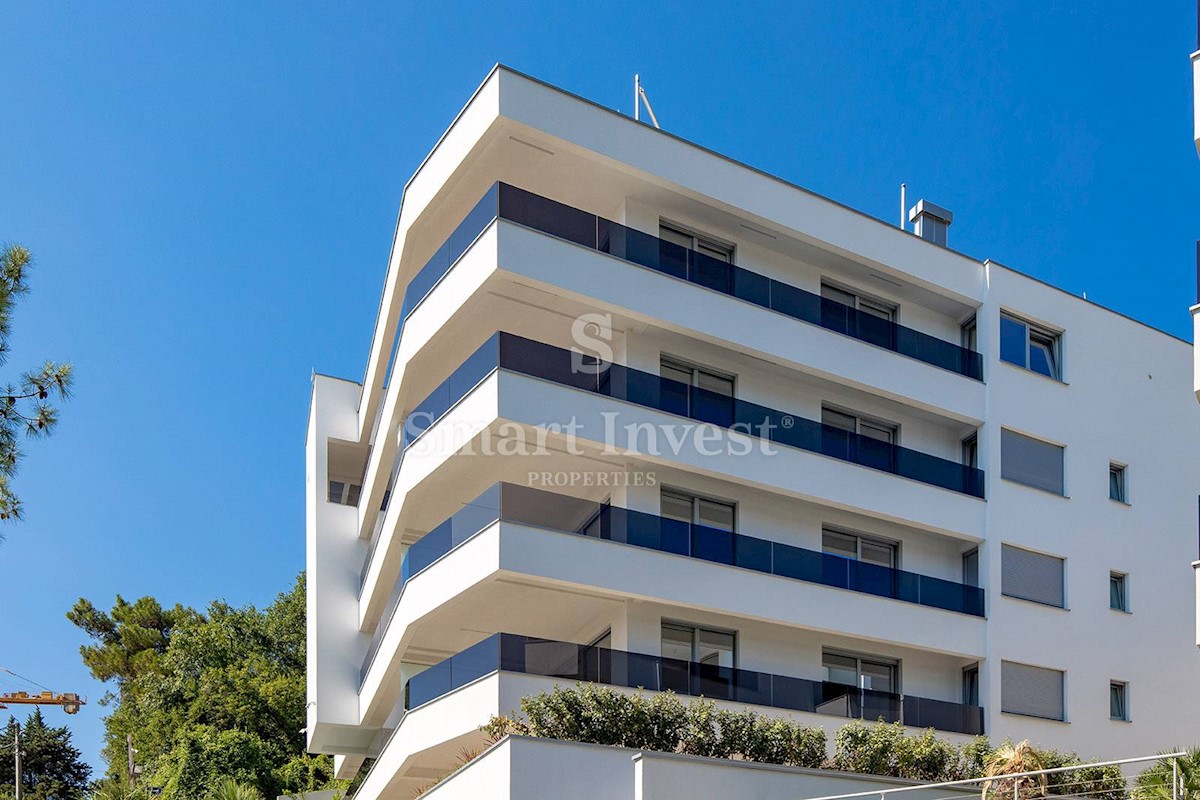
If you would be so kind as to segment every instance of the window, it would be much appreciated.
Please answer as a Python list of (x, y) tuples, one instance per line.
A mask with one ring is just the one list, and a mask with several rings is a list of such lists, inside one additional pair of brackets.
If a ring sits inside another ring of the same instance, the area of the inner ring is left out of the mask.
[(972, 434), (961, 441), (961, 448), (962, 462), (965, 467), (978, 468), (978, 438), (977, 434)]
[(1006, 661), (1001, 661), (1001, 708), (1003, 712), (1056, 720), (1065, 720), (1065, 672)]
[(662, 377), (684, 385), (664, 384), (661, 391), (666, 410), (723, 426), (730, 426), (733, 421), (733, 402), (736, 377), (702, 367), (668, 356), (662, 356), (660, 360), (660, 373)]
[(1049, 330), (1007, 314), (1002, 314), (1000, 324), (1000, 359), (1057, 380), (1061, 380), (1061, 334)]
[(1110, 499), (1123, 503), (1128, 503), (1127, 486), (1127, 467), (1111, 461), (1109, 473), (1109, 493)]
[(361, 485), (353, 484), (343, 481), (339, 481), (330, 479), (328, 483), (328, 494), (327, 498), (329, 502), (352, 506), (357, 506), (361, 492)]
[(962, 676), (962, 704), (972, 706), (978, 706), (980, 703), (979, 664), (975, 664), (968, 667), (964, 668)]
[(823, 528), (823, 552), (830, 554), (894, 569), (898, 562), (898, 544), (860, 536), (856, 534)]
[(660, 221), (660, 238), (672, 243), (727, 263), (732, 263), (734, 246), (730, 244), (688, 230), (680, 226)]
[(973, 548), (962, 555), (962, 581), (964, 585), (975, 587), (979, 587), (979, 553), (978, 548)]
[(821, 297), (857, 310), (864, 314), (891, 322), (895, 322), (897, 315), (897, 306), (885, 301), (869, 297), (847, 289), (824, 282), (821, 284)]
[(973, 315), (962, 324), (960, 330), (960, 336), (961, 346), (965, 349), (974, 352), (978, 350), (977, 329), (977, 318)]
[(612, 641), (611, 628), (604, 630), (604, 633), (594, 639), (588, 646), (594, 648), (611, 649), (612, 645)]
[(661, 515), (667, 518), (732, 532), (735, 528), (735, 516), (736, 508), (734, 504), (695, 496), (679, 490), (664, 488), (661, 493)]
[(1065, 560), (1006, 544), (1002, 544), (1002, 595), (1062, 608), (1065, 607)]
[(887, 693), (899, 693), (899, 661), (873, 656), (827, 651), (823, 651), (822, 667), (823, 671), (823, 680), (827, 682)]
[(1110, 609), (1127, 612), (1129, 611), (1127, 587), (1127, 575), (1115, 572), (1110, 572)]
[(822, 424), (883, 442), (894, 444), (898, 441), (898, 426), (892, 423), (861, 416), (827, 407), (822, 407)]
[(677, 623), (664, 623), (662, 625), (662, 657), (694, 663), (733, 668), (734, 664), (735, 648), (735, 636), (733, 632), (706, 629)]
[(894, 446), (899, 440), (899, 427), (892, 423), (858, 415), (852, 412), (822, 407), (822, 452), (826, 455), (884, 470), (890, 471), (894, 469), (896, 455)]
[(1124, 682), (1112, 681), (1110, 684), (1110, 718), (1114, 720), (1126, 721), (1130, 720), (1128, 708), (1128, 684)]
[(1065, 448), (1002, 428), (1001, 433), (1001, 476), (1005, 479), (1061, 495), (1065, 494), (1064, 462)]
[(732, 694), (736, 650), (736, 638), (733, 632), (700, 628), (684, 624), (663, 622), (661, 632), (661, 655), (665, 660), (662, 665), (663, 687), (681, 693), (697, 693), (707, 697), (730, 698)]
[(863, 295), (854, 290), (833, 285), (823, 281), (821, 287), (821, 325), (828, 329), (857, 338), (866, 342), (893, 350), (896, 345), (896, 323), (898, 316), (898, 306), (882, 300)]

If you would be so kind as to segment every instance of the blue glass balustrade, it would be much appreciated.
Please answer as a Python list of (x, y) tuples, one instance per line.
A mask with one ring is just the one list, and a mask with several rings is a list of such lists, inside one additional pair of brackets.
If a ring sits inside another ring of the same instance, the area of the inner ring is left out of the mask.
[(527, 487), (500, 482), (413, 544), (404, 558), (400, 579), (404, 582), (467, 539), (498, 520), (592, 537), (823, 585), (976, 616), (984, 616), (984, 592), (981, 588), (709, 527)]
[(474, 681), (498, 671), (656, 691), (671, 691), (677, 694), (869, 721), (902, 722), (909, 726), (975, 735), (983, 733), (983, 708), (951, 702), (862, 689), (853, 686), (684, 661), (657, 656), (508, 634), (496, 634), (412, 677), (404, 686), (405, 711), (420, 707)]
[(417, 404), (404, 422), (404, 445), (410, 444), (485, 377), (498, 368), (726, 428), (781, 444), (847, 461), (975, 497), (984, 498), (984, 473), (977, 468), (837, 428), (798, 416), (617, 364), (599, 364), (597, 369), (579, 369), (577, 353), (503, 332), (491, 337), (423, 401)]
[(799, 547), (527, 487), (498, 482), (410, 546), (402, 562), (400, 580), (383, 613), (361, 665), (360, 680), (366, 676), (401, 597), (403, 586), (414, 576), (490, 525), (503, 521), (606, 540), (779, 576), (979, 617), (985, 616), (984, 589), (930, 576), (885, 567)]
[(799, 288), (526, 191), (506, 184), (494, 184), (433, 256), (412, 278), (404, 295), (402, 319), (406, 318), (494, 218), (504, 219), (682, 280), (895, 352), (976, 380), (982, 380), (982, 356), (978, 352), (875, 316)]

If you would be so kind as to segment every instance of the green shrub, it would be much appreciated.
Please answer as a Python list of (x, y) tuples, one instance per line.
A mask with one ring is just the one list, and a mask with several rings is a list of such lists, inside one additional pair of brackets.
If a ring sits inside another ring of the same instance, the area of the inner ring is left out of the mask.
[[(849, 721), (836, 733), (834, 757), (826, 764), (826, 733), (820, 726), (806, 726), (750, 710), (718, 710), (713, 702), (702, 698), (683, 704), (673, 693), (631, 694), (596, 684), (582, 683), (572, 688), (557, 687), (552, 691), (521, 699), (522, 719), (514, 715), (493, 717), (482, 729), (493, 741), (508, 735), (522, 735), (709, 757), (813, 768), (826, 767), (849, 772), (936, 782), (983, 777), (996, 750), (985, 736), (976, 737), (960, 747), (938, 737), (932, 729), (908, 736), (902, 723)], [(1047, 776), (1050, 795), (1072, 795), (1100, 800), (1130, 800), (1124, 778), (1118, 767), (1092, 767)], [(1081, 764), (1076, 754), (1033, 748), (1031, 753), (1047, 768)]]
[(723, 746), (717, 722), (717, 712), (713, 702), (703, 699), (689, 703), (687, 707), (685, 725), (680, 747), (680, 751), (686, 754), (707, 757), (729, 757), (720, 753)]
[(887, 776), (898, 776), (898, 753), (901, 741), (904, 737), (904, 727), (899, 723), (888, 724), (881, 722), (869, 725), (859, 721), (854, 721), (842, 727), (835, 736), (835, 751), (832, 764), (835, 769), (857, 773)]
[(935, 782), (953, 780), (957, 775), (961, 757), (960, 750), (950, 743), (937, 737), (932, 729), (928, 729), (917, 736), (905, 736), (899, 739), (896, 754), (896, 775), (899, 777), (928, 782)]
[(980, 735), (974, 737), (960, 748), (960, 756), (956, 774), (951, 780), (966, 779), (984, 777), (988, 760), (994, 751), (987, 736)]
[(492, 740), (514, 734), (721, 758), (738, 758), (750, 761), (819, 768), (825, 757), (825, 733), (820, 727), (807, 727), (747, 710), (738, 712), (716, 710), (712, 702), (701, 699), (685, 705), (672, 693), (630, 694), (594, 684), (580, 684), (573, 688), (557, 687), (552, 691), (521, 699), (522, 721), (510, 716), (493, 717), (482, 729)]
[[(1193, 747), (1187, 751), (1187, 755), (1176, 759), (1161, 759), (1138, 775), (1136, 781), (1136, 796), (1142, 800), (1200, 800), (1200, 747)], [(1176, 769), (1179, 783), (1177, 790), (1172, 791), (1172, 785), (1176, 777)], [(1172, 752), (1179, 752), (1182, 748), (1171, 748)]]

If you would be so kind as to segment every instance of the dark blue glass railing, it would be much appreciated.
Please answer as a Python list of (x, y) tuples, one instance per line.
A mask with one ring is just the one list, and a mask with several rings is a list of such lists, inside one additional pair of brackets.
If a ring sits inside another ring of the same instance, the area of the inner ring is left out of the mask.
[(412, 311), (493, 219), (501, 218), (653, 270), (710, 289), (811, 324), (819, 326), (977, 380), (982, 380), (982, 354), (945, 340), (866, 313), (799, 288), (526, 191), (501, 183), (493, 185), (440, 249), (414, 277), (405, 292), (402, 320)]
[(494, 184), (459, 224), (443, 244), (410, 281), (406, 289), (402, 306), (402, 320), (406, 319), (412, 311), (434, 287), (497, 215), (498, 200), (501, 184)]
[(977, 468), (844, 430), (795, 415), (616, 364), (600, 364), (584, 370), (579, 369), (580, 354), (503, 332), (491, 337), (406, 417), (403, 436), (406, 446), (417, 438), (496, 367), (703, 422), (709, 423), (785, 445), (828, 456), (972, 496), (984, 498), (984, 473)]
[(588, 536), (828, 586), (976, 616), (984, 616), (984, 589), (930, 576), (894, 569), (772, 541), (522, 486), (500, 482), (469, 503), (410, 547), (402, 566), (403, 583), (479, 531), (499, 520)]
[(478, 679), (498, 671), (656, 691), (671, 691), (677, 694), (869, 721), (901, 722), (906, 725), (974, 735), (983, 734), (983, 708), (958, 703), (857, 688), (853, 686), (691, 662), (650, 655), (509, 634), (497, 634), (409, 679), (404, 688), (405, 711), (420, 707)]
[[(513, 484), (498, 483), (484, 492), (410, 546), (401, 565), (400, 591), (411, 578), (488, 526), (500, 521), (593, 537), (666, 553), (705, 560), (774, 575), (980, 617), (985, 616), (984, 589), (917, 573), (884, 567), (781, 543)], [(382, 616), (361, 665), (360, 679), (364, 681), (402, 593), (395, 591)]]

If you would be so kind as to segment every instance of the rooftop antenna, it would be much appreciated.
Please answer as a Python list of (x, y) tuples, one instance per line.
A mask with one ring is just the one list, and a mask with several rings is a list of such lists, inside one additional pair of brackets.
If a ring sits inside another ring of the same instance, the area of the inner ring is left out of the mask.
[(900, 228), (905, 231), (906, 199), (906, 183), (901, 183), (900, 188)]
[(647, 95), (641, 84), (639, 75), (635, 73), (635, 88), (634, 117), (635, 121), (640, 121), (640, 105), (644, 103), (652, 123), (656, 129), (661, 129), (654, 113)]

